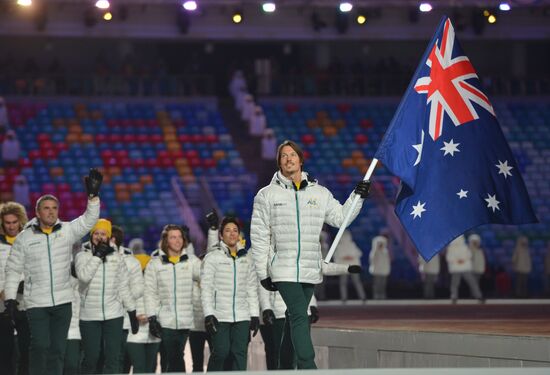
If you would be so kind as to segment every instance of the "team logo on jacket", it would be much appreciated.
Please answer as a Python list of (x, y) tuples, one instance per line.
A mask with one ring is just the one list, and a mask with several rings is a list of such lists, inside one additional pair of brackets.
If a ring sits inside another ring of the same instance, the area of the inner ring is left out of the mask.
[(318, 203), (316, 198), (310, 198), (306, 203), (307, 205), (316, 207), (317, 205), (318, 207)]
[(281, 207), (286, 205), (286, 202), (277, 202), (273, 204), (273, 207)]

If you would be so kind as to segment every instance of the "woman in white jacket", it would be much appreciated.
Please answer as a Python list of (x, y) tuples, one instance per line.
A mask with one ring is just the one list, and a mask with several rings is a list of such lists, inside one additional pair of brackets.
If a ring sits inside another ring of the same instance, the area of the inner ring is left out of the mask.
[(375, 300), (386, 299), (386, 291), (387, 279), (391, 271), (391, 257), (387, 245), (387, 239), (383, 236), (377, 236), (373, 238), (371, 250), (369, 254), (369, 271), (373, 278), (373, 297)]
[[(338, 263), (352, 265), (360, 265), (361, 263), (362, 251), (353, 240), (350, 230), (345, 230), (334, 254), (335, 262)], [(352, 282), (356, 290), (358, 296), (362, 301), (366, 301), (366, 294), (361, 279), (361, 275), (357, 273), (354, 273), (350, 275), (347, 272), (340, 275), (339, 285), (340, 289), (340, 296), (342, 301), (347, 301), (348, 293), (348, 276), (351, 276)]]
[(164, 350), (160, 352), (167, 358), (162, 358), (163, 366), (167, 366), (162, 371), (173, 372), (185, 372), (184, 349), (190, 330), (194, 325), (192, 300), (194, 281), (198, 281), (200, 276), (200, 260), (194, 255), (187, 252), (188, 243), (182, 227), (172, 224), (168, 224), (163, 228), (158, 256), (152, 258), (145, 270), (145, 309), (149, 322), (149, 329), (152, 335), (161, 339)]
[(83, 245), (81, 252), (76, 255), (75, 262), (76, 273), (79, 280), (79, 289), (81, 302), (80, 315), (80, 328), (84, 356), (82, 364), (82, 374), (89, 374), (96, 373), (99, 358), (102, 348), (104, 356), (104, 366), (101, 373), (119, 373), (119, 358), (122, 338), (124, 310), (128, 311), (132, 327), (132, 331), (137, 332), (138, 326), (135, 304), (128, 287), (128, 272), (123, 259), (110, 243), (111, 239), (111, 223), (104, 219), (99, 219), (91, 231), (91, 240)]
[(231, 360), (233, 370), (246, 371), (249, 330), (254, 331), (254, 337), (259, 329), (259, 305), (257, 291), (258, 283), (250, 256), (242, 246), (239, 239), (240, 227), (236, 219), (231, 217), (227, 217), (222, 220), (220, 228), (220, 234), (221, 240), (208, 253), (203, 260), (201, 274), (201, 296), (205, 319), (205, 328), (211, 336), (212, 344), (212, 351), (208, 365), (208, 371), (224, 371), (224, 363), (227, 359)]
[(448, 245), (446, 253), (446, 258), (448, 265), (448, 269), (451, 275), (451, 280), (450, 289), (451, 299), (453, 304), (457, 302), (459, 288), (460, 282), (463, 277), (470, 289), (471, 294), (482, 303), (484, 302), (480, 289), (472, 273), (473, 268), (472, 261), (472, 254), (465, 241), (465, 237), (462, 235), (455, 239)]

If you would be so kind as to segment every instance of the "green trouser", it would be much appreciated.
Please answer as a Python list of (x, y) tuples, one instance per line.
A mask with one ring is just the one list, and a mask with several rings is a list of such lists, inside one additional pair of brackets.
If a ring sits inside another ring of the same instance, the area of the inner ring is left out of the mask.
[(71, 339), (66, 340), (66, 347), (64, 365), (64, 370), (63, 375), (76, 375), (80, 373), (80, 358), (81, 344), (81, 340)]
[(166, 368), (163, 372), (185, 372), (184, 350), (189, 331), (188, 329), (181, 329), (177, 330), (173, 329), (163, 328), (161, 336), (166, 358), (165, 362)]
[(119, 361), (119, 365), (120, 373), (126, 374), (129, 373), (131, 365), (130, 362), (129, 355), (127, 349), (127, 339), (129, 331), (128, 329), (124, 329), (122, 335), (120, 354)]
[(103, 347), (104, 363), (103, 371), (98, 371), (101, 373), (120, 373), (119, 364), (119, 356), (121, 347), (123, 318), (120, 317), (103, 321), (86, 321), (80, 320), (80, 328), (82, 339), (82, 345), (84, 357), (82, 363), (82, 374), (93, 374), (97, 372), (97, 365), (101, 351)]
[[(287, 282), (277, 282), (276, 284), (281, 296), (287, 307), (287, 319), (285, 319), (285, 327), (282, 340), (282, 344), (290, 337), (295, 352), (297, 363), (297, 369), (316, 369), (315, 358), (315, 354), (310, 333), (310, 327), (308, 315), (308, 307), (313, 294), (314, 288), (314, 284)], [(288, 345), (281, 345), (280, 360), (279, 359), (280, 368), (284, 368), (293, 362), (294, 354), (291, 356), (288, 350)]]
[(193, 364), (193, 372), (204, 372), (204, 350), (205, 342), (208, 342), (209, 348), (211, 348), (210, 339), (207, 333), (202, 331), (190, 331), (189, 338), (191, 352), (192, 356)]
[(15, 345), (14, 328), (10, 318), (6, 312), (2, 312), (0, 315), (0, 363), (4, 372), (7, 374), (14, 374), (14, 347)]
[(154, 373), (156, 369), (156, 361), (160, 343), (127, 343), (127, 350), (130, 361), (130, 365), (133, 366), (133, 374), (142, 373)]
[(285, 318), (275, 319), (274, 325), (268, 326), (264, 325), (260, 326), (260, 332), (262, 336), (264, 343), (264, 347), (266, 355), (266, 365), (268, 370), (275, 370), (279, 368), (279, 356), (284, 326)]
[(234, 323), (220, 322), (218, 326), (217, 331), (212, 337), (212, 352), (208, 364), (208, 371), (223, 371), (225, 361), (230, 358), (232, 365), (232, 370), (237, 371), (245, 371), (247, 366), (247, 357), (250, 323), (248, 320)]
[(17, 346), (17, 375), (29, 375), (29, 358), (30, 336), (30, 330), (26, 310), (16, 312), (15, 324), (15, 328), (17, 332), (17, 338), (16, 336)]
[(67, 337), (72, 314), (71, 303), (62, 304), (62, 305), (40, 308), (31, 308), (27, 310), (27, 316), (31, 334), (29, 356), (29, 371), (30, 375), (52, 374), (61, 375), (63, 371), (64, 359)]

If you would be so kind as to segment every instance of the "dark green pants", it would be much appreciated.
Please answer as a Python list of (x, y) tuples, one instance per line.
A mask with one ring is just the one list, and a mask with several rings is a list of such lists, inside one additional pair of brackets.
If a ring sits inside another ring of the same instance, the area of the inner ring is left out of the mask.
[(71, 339), (66, 341), (66, 347), (64, 365), (64, 370), (63, 375), (76, 375), (80, 373), (80, 364), (81, 340), (75, 340)]
[[(286, 282), (278, 282), (276, 285), (287, 307), (287, 319), (285, 319), (285, 326), (282, 341), (282, 343), (290, 337), (296, 357), (298, 369), (316, 369), (315, 358), (315, 354), (311, 338), (308, 314), (308, 306), (312, 297), (314, 289), (313, 284)], [(292, 363), (294, 355), (290, 357), (288, 351), (284, 351), (284, 345), (281, 345), (280, 360), (280, 369)]]
[(119, 365), (120, 373), (126, 374), (129, 373), (130, 367), (131, 367), (129, 355), (127, 349), (127, 339), (129, 331), (130, 330), (124, 329), (122, 334), (121, 345), (119, 361)]
[(276, 319), (274, 325), (270, 326), (260, 326), (260, 330), (264, 343), (264, 347), (266, 355), (266, 365), (268, 370), (275, 370), (279, 368), (279, 359), (281, 343), (284, 328), (285, 318), (279, 318), (281, 319)]
[(31, 335), (29, 357), (29, 371), (30, 375), (54, 374), (58, 375), (62, 374), (63, 370), (67, 336), (70, 324), (72, 314), (71, 303), (42, 308), (31, 308), (27, 310), (27, 314)]
[(242, 321), (240, 322), (230, 323), (220, 322), (216, 333), (212, 337), (212, 352), (208, 364), (208, 371), (220, 371), (224, 370), (224, 362), (230, 357), (232, 365), (232, 370), (237, 371), (245, 371), (247, 366), (247, 357), (250, 321)]
[(8, 374), (14, 374), (14, 363), (13, 359), (15, 350), (14, 349), (15, 345), (14, 328), (10, 318), (5, 311), (4, 313), (0, 313), (0, 363), (2, 367), (2, 371)]
[(17, 334), (16, 340), (17, 344), (17, 375), (29, 375), (29, 358), (30, 336), (30, 330), (26, 310), (16, 312), (15, 327)]
[(204, 372), (204, 350), (205, 342), (208, 342), (209, 348), (211, 348), (210, 340), (206, 332), (198, 331), (190, 331), (189, 338), (191, 352), (192, 356), (193, 364), (193, 372)]
[(166, 369), (162, 372), (185, 372), (184, 351), (185, 345), (189, 334), (189, 330), (185, 329), (176, 330), (172, 329), (162, 328), (162, 341), (166, 358), (165, 363)]
[(133, 374), (142, 373), (154, 373), (156, 369), (156, 365), (157, 355), (159, 348), (160, 343), (151, 343), (147, 344), (135, 343), (127, 343), (127, 348), (128, 354), (130, 361), (131, 366), (133, 366)]
[(123, 317), (102, 321), (80, 321), (80, 328), (82, 339), (82, 345), (84, 357), (82, 363), (82, 374), (92, 374), (96, 373), (98, 360), (103, 346), (104, 364), (102, 373), (107, 374), (120, 373), (119, 362), (120, 348), (121, 348)]

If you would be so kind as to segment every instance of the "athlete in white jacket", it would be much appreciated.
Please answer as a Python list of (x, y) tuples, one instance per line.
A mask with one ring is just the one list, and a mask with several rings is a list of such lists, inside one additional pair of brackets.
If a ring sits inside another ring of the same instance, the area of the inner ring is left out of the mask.
[(240, 243), (240, 225), (234, 217), (227, 217), (222, 220), (220, 228), (221, 241), (209, 250), (202, 263), (201, 276), (201, 296), (205, 320), (205, 328), (212, 338), (212, 351), (208, 365), (208, 371), (224, 371), (224, 363), (230, 356), (232, 359), (232, 370), (246, 371), (249, 330), (253, 331), (255, 336), (259, 328), (259, 307), (257, 291), (257, 279), (250, 256)]
[(116, 251), (114, 242), (111, 237), (112, 227), (110, 221), (101, 218), (92, 229), (90, 242), (83, 244), (82, 251), (77, 254), (75, 260), (76, 273), (79, 280), (79, 287), (81, 303), (80, 316), (80, 326), (84, 356), (82, 363), (82, 374), (95, 374), (102, 349), (104, 354), (104, 373), (119, 373), (120, 350), (122, 346), (123, 320), (126, 310), (131, 319), (132, 329), (137, 332), (138, 324), (136, 313), (135, 301), (130, 292), (128, 284), (128, 273), (126, 265), (121, 255)]
[(472, 254), (466, 243), (464, 235), (460, 235), (449, 244), (446, 251), (446, 258), (448, 265), (449, 273), (451, 274), (450, 293), (451, 299), (453, 304), (457, 302), (460, 283), (462, 278), (466, 281), (470, 289), (471, 294), (482, 303), (484, 302), (479, 286), (472, 273), (473, 266), (472, 263)]
[(187, 253), (186, 249), (188, 245), (183, 229), (179, 225), (169, 224), (164, 227), (161, 236), (161, 245), (157, 256), (151, 259), (145, 270), (145, 291), (144, 296), (146, 313), (149, 318), (149, 328), (153, 336), (161, 338), (164, 349), (161, 353), (166, 357), (162, 359), (164, 371), (173, 372), (185, 372), (183, 357), (184, 349), (190, 330), (194, 326), (192, 301), (194, 282), (200, 278), (200, 261), (196, 256)]
[[(314, 286), (322, 281), (321, 265), (322, 261), (319, 238), (324, 222), (337, 228), (341, 225), (348, 210), (350, 210), (354, 194), (358, 194), (361, 198), (367, 198), (370, 182), (361, 181), (343, 206), (332, 195), (329, 190), (319, 184), (302, 171), (304, 160), (303, 152), (295, 142), (285, 141), (278, 147), (277, 160), (279, 168), (269, 185), (261, 189), (255, 197), (251, 224), (251, 249), (259, 279), (263, 286), (270, 290), (278, 289), (289, 309), (291, 332), (299, 369), (310, 369), (317, 368), (314, 361), (315, 355), (310, 337), (307, 312)], [(361, 199), (351, 216), (352, 220), (356, 217), (362, 205)], [(272, 259), (268, 259), (271, 245), (275, 251)]]
[(93, 168), (85, 179), (88, 201), (86, 213), (71, 222), (63, 222), (58, 219), (59, 201), (53, 195), (44, 195), (36, 201), (36, 216), (17, 237), (6, 265), (5, 302), (7, 310), (15, 312), (17, 303), (15, 299), (22, 272), (25, 281), (24, 296), (31, 334), (29, 375), (48, 373), (55, 374), (62, 374), (67, 334), (70, 324), (73, 293), (70, 281), (70, 267), (72, 255), (72, 245), (83, 237), (93, 226), (99, 217), (100, 205), (98, 195), (102, 180), (102, 174)]

